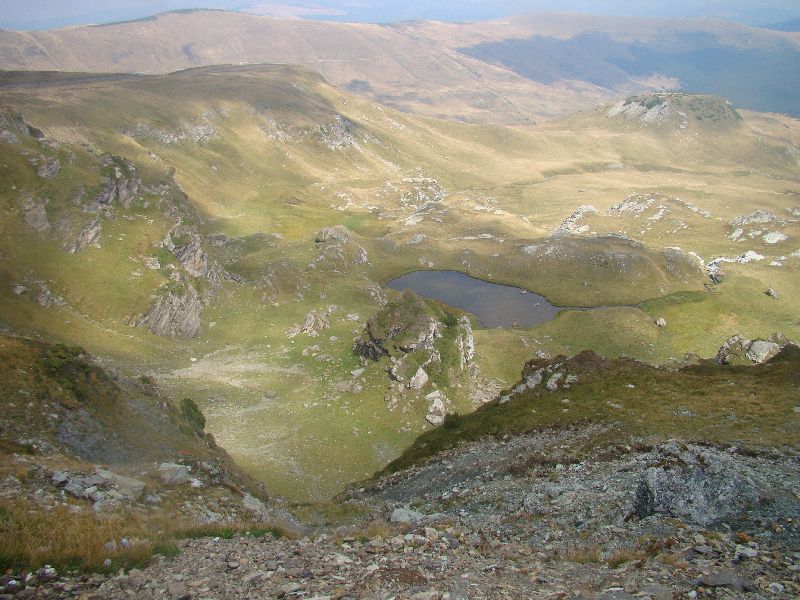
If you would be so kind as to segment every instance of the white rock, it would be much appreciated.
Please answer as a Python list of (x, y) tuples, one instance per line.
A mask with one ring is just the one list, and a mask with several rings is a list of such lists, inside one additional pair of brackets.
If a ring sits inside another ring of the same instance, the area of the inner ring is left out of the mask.
[(160, 480), (166, 485), (180, 485), (189, 482), (190, 478), (189, 470), (186, 466), (173, 463), (162, 463), (158, 469), (158, 475)]
[(563, 377), (563, 373), (554, 373), (548, 380), (546, 384), (547, 390), (554, 391), (558, 389), (559, 383)]
[(405, 508), (396, 508), (393, 512), (390, 518), (391, 522), (412, 525), (419, 525), (425, 517), (422, 513)]
[(425, 419), (431, 424), (435, 426), (441, 425), (444, 422), (446, 414), (446, 408), (443, 395), (438, 390), (426, 396), (426, 400), (431, 402)]
[(136, 479), (120, 475), (104, 469), (97, 469), (96, 473), (104, 479), (114, 483), (119, 491), (130, 499), (137, 500), (141, 497), (144, 492), (145, 487), (145, 483)]
[(758, 364), (764, 363), (779, 353), (781, 349), (778, 344), (764, 340), (755, 340), (747, 350), (747, 357), (754, 362)]
[(540, 369), (529, 375), (526, 377), (525, 382), (526, 386), (530, 389), (537, 387), (542, 383), (543, 377), (543, 369)]
[(415, 374), (411, 379), (408, 384), (408, 389), (418, 390), (422, 389), (428, 382), (429, 378), (425, 370), (420, 367)]
[(255, 515), (258, 520), (267, 520), (269, 516), (269, 512), (266, 506), (262, 501), (248, 493), (244, 493), (242, 499), (242, 503), (245, 508)]
[(776, 244), (787, 240), (789, 238), (785, 234), (778, 232), (769, 232), (763, 236), (764, 242), (768, 244)]

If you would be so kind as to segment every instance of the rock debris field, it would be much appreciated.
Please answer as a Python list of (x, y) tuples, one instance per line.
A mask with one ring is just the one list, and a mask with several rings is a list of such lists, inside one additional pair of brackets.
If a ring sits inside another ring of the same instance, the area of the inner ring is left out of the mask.
[(216, 599), (239, 598), (430, 600), (499, 598), (604, 599), (651, 598), (797, 598), (800, 593), (800, 462), (796, 453), (781, 450), (761, 454), (673, 441), (653, 446), (610, 445), (581, 455), (579, 449), (601, 432), (600, 425), (463, 444), (423, 465), (376, 480), (341, 499), (359, 515), (345, 527), (310, 526), (302, 539), (242, 536), (231, 539), (208, 538), (179, 541), (180, 555), (159, 558), (147, 568), (109, 576), (63, 577), (46, 568), (29, 577), (28, 588), (13, 595), (5, 578), (6, 598), (83, 598), (87, 600), (134, 598)]

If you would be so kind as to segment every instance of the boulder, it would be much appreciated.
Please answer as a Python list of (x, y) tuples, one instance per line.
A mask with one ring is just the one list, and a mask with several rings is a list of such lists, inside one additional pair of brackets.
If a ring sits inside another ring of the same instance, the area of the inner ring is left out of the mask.
[(430, 403), (426, 416), (426, 420), (431, 424), (435, 426), (439, 426), (444, 422), (446, 414), (446, 407), (444, 401), (444, 397), (441, 392), (435, 391), (425, 397)]
[(778, 354), (785, 346), (791, 343), (786, 337), (780, 334), (775, 334), (766, 340), (748, 340), (739, 335), (733, 336), (722, 345), (714, 360), (719, 364), (730, 365), (743, 365), (762, 364), (768, 361)]
[(660, 318), (656, 320), (656, 325), (659, 327), (666, 327), (667, 323), (665, 319), (664, 318)]
[(244, 493), (242, 500), (243, 506), (255, 516), (256, 520), (265, 521), (269, 519), (269, 512), (266, 506), (262, 501), (248, 493)]
[(158, 469), (158, 476), (162, 483), (166, 485), (181, 485), (189, 482), (190, 478), (190, 473), (187, 466), (174, 463), (162, 463)]
[(409, 389), (418, 390), (422, 389), (427, 383), (429, 379), (427, 374), (424, 369), (420, 367), (415, 374), (411, 379), (408, 384)]
[(396, 508), (393, 512), (390, 518), (390, 522), (416, 526), (422, 523), (424, 516), (422, 513), (405, 508)]
[(133, 500), (138, 500), (143, 495), (145, 488), (145, 483), (137, 479), (125, 476), (103, 469), (96, 469), (97, 475), (107, 481), (111, 481), (123, 495)]
[(776, 343), (764, 340), (757, 340), (752, 342), (746, 352), (746, 357), (756, 364), (761, 364), (769, 360), (778, 354), (782, 347)]
[(657, 514), (671, 516), (702, 527), (708, 527), (730, 518), (736, 517), (758, 502), (760, 493), (756, 483), (739, 468), (731, 456), (708, 448), (669, 442), (654, 449), (650, 464), (641, 472), (633, 503), (633, 513), (642, 519)]

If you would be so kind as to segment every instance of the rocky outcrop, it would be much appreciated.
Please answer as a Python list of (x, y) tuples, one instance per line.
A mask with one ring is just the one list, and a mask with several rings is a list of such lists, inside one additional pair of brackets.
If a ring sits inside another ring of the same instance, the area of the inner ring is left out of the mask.
[(172, 253), (189, 275), (205, 279), (214, 284), (218, 283), (223, 279), (225, 274), (223, 269), (216, 261), (212, 259), (203, 247), (202, 238), (190, 228), (179, 223), (171, 228), (161, 245)]
[(206, 297), (202, 296), (189, 281), (178, 285), (168, 284), (160, 289), (154, 303), (146, 313), (136, 321), (136, 326), (147, 326), (151, 332), (157, 335), (175, 338), (188, 338), (200, 336), (201, 330), (201, 313), (207, 301)]
[(736, 257), (718, 257), (709, 262), (706, 266), (706, 270), (711, 280), (718, 284), (724, 277), (724, 273), (721, 267), (723, 263), (742, 264), (748, 264), (752, 262), (765, 261), (765, 257), (752, 250), (746, 252)]
[(761, 491), (756, 483), (746, 476), (731, 457), (719, 452), (696, 446), (687, 446), (674, 442), (659, 447), (654, 453), (652, 464), (641, 473), (632, 509), (639, 518), (646, 518), (656, 514), (676, 517), (686, 522), (701, 526), (708, 527), (745, 511), (759, 501)]
[(61, 164), (58, 158), (49, 158), (42, 161), (39, 165), (37, 171), (38, 176), (48, 180), (53, 179), (57, 176), (61, 168)]
[(19, 142), (19, 136), (26, 137), (31, 137), (35, 139), (41, 140), (45, 137), (42, 131), (26, 123), (21, 114), (6, 112), (0, 112), (0, 140), (6, 143), (14, 144)]
[(325, 309), (315, 310), (307, 314), (302, 324), (297, 324), (291, 327), (287, 332), (287, 337), (293, 338), (301, 334), (304, 334), (310, 337), (317, 337), (323, 331), (330, 327), (330, 315), (338, 308), (332, 305)]
[(218, 130), (210, 121), (214, 113), (205, 113), (201, 119), (193, 123), (186, 124), (179, 129), (171, 131), (162, 129), (143, 123), (138, 123), (135, 127), (122, 131), (126, 135), (136, 140), (143, 139), (152, 140), (165, 145), (171, 145), (189, 142), (196, 144), (205, 144), (214, 139), (218, 136)]
[(598, 212), (594, 206), (590, 205), (583, 205), (574, 212), (557, 227), (550, 235), (551, 238), (561, 237), (565, 236), (574, 235), (587, 232), (590, 228), (585, 225), (578, 225), (584, 216), (595, 214)]
[(424, 399), (429, 403), (425, 420), (432, 425), (437, 426), (441, 425), (444, 421), (447, 413), (446, 399), (442, 392), (437, 390), (429, 394)]
[(472, 361), (475, 353), (474, 338), (472, 326), (470, 319), (465, 316), (461, 316), (458, 321), (458, 330), (456, 340), (456, 347), (458, 351), (460, 369), (464, 371)]
[(46, 233), (50, 231), (52, 227), (48, 219), (46, 208), (47, 201), (40, 198), (27, 198), (22, 201), (21, 206), (23, 221), (30, 227), (40, 233)]
[(762, 364), (774, 357), (785, 347), (793, 342), (781, 334), (775, 334), (764, 340), (749, 340), (737, 334), (728, 339), (720, 348), (714, 359), (717, 364), (730, 365), (739, 365)]
[(610, 117), (621, 117), (626, 119), (637, 120), (644, 124), (659, 124), (665, 122), (668, 118), (670, 114), (670, 103), (667, 96), (643, 96), (639, 97), (631, 97), (612, 106), (608, 109), (607, 114)]
[(764, 209), (758, 209), (752, 213), (735, 218), (731, 222), (732, 227), (742, 227), (753, 224), (758, 224), (775, 223), (779, 221), (778, 217), (771, 212)]
[(318, 257), (307, 266), (312, 270), (326, 265), (336, 272), (346, 272), (350, 267), (368, 264), (369, 257), (367, 251), (355, 240), (352, 232), (342, 224), (334, 226), (322, 228), (315, 237), (315, 244), (319, 253)]
[(774, 245), (785, 241), (789, 239), (787, 235), (783, 233), (779, 232), (769, 232), (764, 234), (762, 238), (765, 243), (770, 245)]
[(110, 176), (106, 177), (102, 191), (96, 196), (83, 209), (88, 212), (103, 213), (109, 213), (117, 203), (127, 210), (137, 198), (142, 187), (142, 182), (134, 164), (130, 161), (115, 157), (105, 157), (106, 168), (111, 170)]
[(90, 245), (96, 245), (100, 237), (102, 226), (98, 217), (96, 218), (82, 228), (77, 238), (72, 245), (68, 247), (68, 251), (73, 254), (78, 252), (86, 247)]
[(318, 126), (317, 131), (317, 138), (328, 150), (339, 151), (349, 148), (360, 148), (356, 135), (360, 129), (357, 124), (339, 114), (335, 115), (333, 123)]
[(406, 290), (399, 300), (389, 303), (376, 315), (368, 321), (364, 332), (355, 344), (355, 352), (374, 361), (399, 351), (405, 353), (426, 349), (433, 349), (435, 341), (441, 337), (444, 324), (431, 315), (422, 299), (411, 292)]

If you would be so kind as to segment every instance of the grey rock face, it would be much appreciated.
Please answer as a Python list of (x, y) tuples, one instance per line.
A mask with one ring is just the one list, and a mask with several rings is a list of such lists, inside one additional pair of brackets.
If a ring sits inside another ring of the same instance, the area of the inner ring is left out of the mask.
[(438, 390), (426, 396), (426, 400), (430, 402), (426, 416), (426, 420), (431, 424), (435, 426), (439, 426), (444, 422), (446, 414), (446, 408), (444, 396)]
[(459, 319), (458, 326), (458, 336), (456, 342), (457, 348), (459, 352), (459, 361), (461, 370), (465, 369), (474, 357), (474, 337), (471, 323), (468, 317), (463, 316)]
[[(118, 201), (125, 208), (129, 208), (138, 195), (142, 184), (141, 179), (131, 161), (116, 159), (117, 164), (111, 177), (106, 179), (103, 190), (83, 209), (90, 212), (109, 212)], [(110, 161), (116, 160), (109, 158)]]
[(418, 525), (423, 522), (424, 516), (422, 513), (405, 508), (396, 508), (392, 513), (390, 518), (391, 522), (412, 525)]
[(728, 339), (720, 348), (714, 360), (719, 364), (732, 364), (746, 355), (747, 350), (752, 342), (737, 334)]
[(46, 201), (36, 198), (28, 198), (22, 202), (22, 214), (25, 224), (40, 233), (45, 233), (51, 231), (51, 225), (48, 219), (46, 208)]
[(105, 480), (113, 482), (119, 491), (132, 500), (138, 500), (143, 495), (145, 487), (145, 483), (137, 479), (124, 476), (118, 474), (104, 469), (97, 469), (97, 474)]
[(46, 160), (40, 164), (37, 170), (38, 176), (47, 179), (54, 179), (60, 171), (61, 166), (60, 161), (56, 158), (52, 158)]
[(212, 283), (219, 283), (224, 278), (224, 270), (214, 259), (210, 257), (202, 245), (202, 238), (192, 230), (177, 223), (170, 231), (162, 243), (163, 247), (170, 251), (181, 265), (191, 276), (204, 278)]
[(6, 130), (0, 130), (0, 142), (10, 144), (15, 144), (19, 143), (19, 139), (13, 132)]
[(776, 215), (775, 215), (769, 211), (762, 209), (758, 209), (752, 213), (738, 217), (731, 221), (731, 225), (735, 227), (740, 227), (753, 224), (760, 224), (773, 223), (779, 220)]
[(158, 472), (159, 479), (166, 485), (181, 485), (189, 482), (190, 478), (190, 474), (188, 469), (185, 465), (181, 465), (174, 463), (163, 463), (159, 465)]
[(411, 379), (408, 384), (408, 388), (415, 390), (419, 390), (423, 388), (428, 382), (429, 378), (425, 370), (420, 367), (415, 374)]
[(102, 226), (98, 218), (96, 218), (85, 226), (82, 229), (72, 246), (68, 248), (68, 251), (73, 254), (78, 252), (88, 246), (96, 244), (100, 237)]
[(169, 291), (158, 297), (153, 305), (137, 322), (137, 326), (149, 326), (150, 331), (154, 334), (173, 338), (188, 337), (198, 337), (201, 331), (201, 313), (204, 306), (204, 301), (192, 284), (187, 284), (182, 292)]
[(734, 365), (763, 364), (777, 355), (790, 341), (780, 334), (770, 336), (769, 340), (748, 340), (737, 334), (726, 341), (721, 347), (714, 360), (719, 364)]
[(29, 137), (42, 140), (45, 135), (38, 129), (27, 124), (21, 116), (22, 115), (4, 112), (0, 112), (0, 138), (7, 143), (18, 143), (18, 136)]
[(319, 256), (309, 264), (309, 268), (316, 268), (326, 262), (336, 270), (349, 266), (358, 266), (366, 264), (369, 259), (368, 254), (364, 248), (356, 242), (352, 233), (348, 228), (342, 225), (321, 228), (315, 237), (315, 243), (319, 251)]
[(563, 373), (554, 373), (548, 380), (546, 384), (547, 389), (551, 391), (557, 391), (559, 384), (562, 379), (564, 375)]
[(764, 340), (756, 340), (751, 344), (747, 350), (746, 355), (751, 361), (757, 364), (761, 364), (767, 361), (779, 353), (781, 349), (780, 345), (776, 343)]
[(696, 446), (685, 446), (672, 442), (658, 448), (652, 464), (641, 473), (633, 505), (633, 512), (642, 519), (657, 514), (672, 516), (705, 527), (742, 512), (759, 501), (759, 490), (756, 483), (747, 479), (729, 456)]

